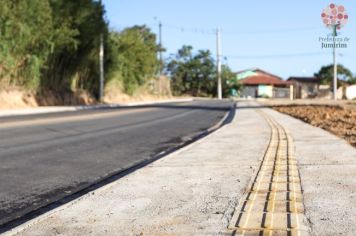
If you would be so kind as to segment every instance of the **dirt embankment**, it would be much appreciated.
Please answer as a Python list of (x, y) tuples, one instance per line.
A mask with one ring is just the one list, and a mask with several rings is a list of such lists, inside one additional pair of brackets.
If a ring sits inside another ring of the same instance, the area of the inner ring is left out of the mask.
[(0, 90), (0, 109), (25, 108), (43, 106), (73, 105), (84, 105), (95, 104), (96, 100), (88, 92), (82, 91), (76, 91), (74, 92), (70, 91), (66, 92), (58, 93), (51, 91), (41, 92), (35, 92), (27, 91), (20, 89), (10, 89), (6, 90)]
[[(0, 109), (26, 108), (42, 106), (78, 105), (92, 105), (98, 103), (97, 99), (87, 91), (83, 90), (71, 90), (59, 92), (51, 91), (44, 91), (40, 92), (32, 91), (27, 91), (19, 87), (12, 87), (5, 89), (0, 87)], [(155, 79), (151, 80), (151, 82), (137, 88), (133, 94), (129, 95), (123, 92), (123, 87), (121, 82), (110, 81), (106, 84), (104, 94), (104, 103), (123, 103), (145, 101), (152, 101), (173, 99), (170, 86), (170, 81), (168, 77), (162, 76), (159, 80)]]
[(356, 109), (348, 109), (338, 106), (312, 105), (283, 105), (281, 106), (273, 106), (274, 109), (280, 112), (285, 113), (317, 127), (319, 127), (331, 132), (336, 135), (348, 141), (352, 146), (356, 147)]

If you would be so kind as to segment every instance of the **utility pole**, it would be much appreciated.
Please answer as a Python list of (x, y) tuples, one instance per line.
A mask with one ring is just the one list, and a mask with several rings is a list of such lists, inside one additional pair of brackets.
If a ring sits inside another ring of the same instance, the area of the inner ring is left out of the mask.
[(99, 54), (100, 66), (100, 83), (99, 100), (101, 102), (103, 102), (104, 91), (104, 49), (103, 34), (101, 34), (100, 37), (100, 50)]
[(222, 98), (222, 93), (221, 76), (221, 72), (220, 49), (220, 32), (219, 27), (216, 32), (216, 36), (217, 50), (217, 91), (218, 99), (221, 100)]
[(159, 63), (158, 86), (158, 95), (160, 96), (162, 94), (162, 90), (161, 79), (163, 71), (163, 64), (162, 47), (162, 24), (163, 23), (159, 22)]
[(159, 54), (160, 66), (160, 70), (159, 71), (161, 76), (163, 69), (163, 64), (162, 49), (162, 24), (163, 23), (159, 22)]
[(337, 29), (338, 25), (336, 24), (334, 25), (333, 26), (333, 67), (334, 65), (333, 70), (334, 74), (333, 75), (333, 96), (334, 100), (337, 100), (337, 70), (336, 53), (336, 41), (335, 41), (337, 34)]

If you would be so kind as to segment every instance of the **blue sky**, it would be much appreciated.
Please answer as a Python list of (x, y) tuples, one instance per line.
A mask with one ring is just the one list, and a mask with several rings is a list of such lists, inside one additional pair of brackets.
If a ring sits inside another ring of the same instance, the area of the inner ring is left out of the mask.
[[(217, 27), (221, 28), (221, 36), (222, 54), (227, 58), (223, 60), (235, 71), (256, 67), (263, 69), (285, 78), (292, 76), (310, 76), (317, 72), (321, 66), (332, 63), (332, 49), (321, 49), (320, 37), (325, 37), (332, 32), (323, 25), (320, 14), (332, 2), (323, 0), (302, 0), (298, 1), (276, 0), (177, 0), (104, 0), (108, 20), (111, 28), (118, 30), (135, 25), (148, 25), (154, 33), (158, 33), (158, 22), (161, 21), (163, 26), (163, 46), (168, 50), (164, 54), (165, 59), (184, 45), (192, 45), (195, 50), (210, 49), (215, 56), (216, 52), (216, 41), (214, 32)], [(356, 73), (356, 1), (346, 1), (339, 0), (332, 3), (344, 6), (349, 16), (348, 24), (340, 31), (340, 37), (350, 37), (347, 49), (338, 49), (338, 62), (349, 68), (352, 72)]]

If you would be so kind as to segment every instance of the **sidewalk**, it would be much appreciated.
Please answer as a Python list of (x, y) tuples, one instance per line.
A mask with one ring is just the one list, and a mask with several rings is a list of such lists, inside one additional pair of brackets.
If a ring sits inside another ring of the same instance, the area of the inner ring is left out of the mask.
[(304, 203), (306, 211), (306, 216), (310, 224), (311, 235), (356, 235), (356, 149), (354, 148), (344, 140), (337, 137), (322, 129), (313, 127), (301, 121), (269, 109), (266, 109), (266, 111), (288, 129), (293, 136), (295, 147), (295, 155), (298, 160), (299, 170), (304, 193)]
[(72, 106), (47, 106), (31, 108), (11, 109), (0, 109), (0, 117), (17, 116), (26, 115), (39, 114), (50, 113), (63, 112), (74, 111), (87, 110), (107, 108), (127, 107), (158, 104), (176, 102), (188, 102), (194, 100), (191, 98), (183, 98), (181, 99), (172, 99), (152, 101), (138, 102), (131, 102), (119, 104), (110, 104), (94, 105)]
[(296, 158), (298, 163), (304, 198), (305, 212), (308, 222), (303, 222), (308, 226), (310, 235), (351, 235), (356, 232), (355, 220), (356, 210), (355, 194), (356, 190), (356, 150), (344, 141), (318, 128), (315, 128), (295, 119), (266, 108), (258, 108), (254, 102), (239, 102), (234, 121), (202, 139), (116, 181), (16, 228), (4, 235), (214, 235), (231, 233), (227, 229), (233, 214), (260, 165), (271, 135), (271, 129), (263, 116), (256, 110), (261, 110), (287, 129), (294, 140)]

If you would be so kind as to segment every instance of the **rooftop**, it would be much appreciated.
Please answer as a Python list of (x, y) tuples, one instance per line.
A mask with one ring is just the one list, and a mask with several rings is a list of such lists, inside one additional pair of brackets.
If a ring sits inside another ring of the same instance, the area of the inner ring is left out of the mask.
[(316, 77), (296, 77), (292, 76), (294, 77), (289, 77), (287, 81), (292, 81), (292, 80), (300, 82), (318, 83), (320, 82), (320, 79)]
[(237, 73), (236, 74), (238, 79), (241, 84), (248, 85), (288, 85), (291, 83), (286, 81), (285, 81), (280, 77), (267, 72), (263, 70), (257, 68), (253, 68), (253, 69), (241, 71)]

